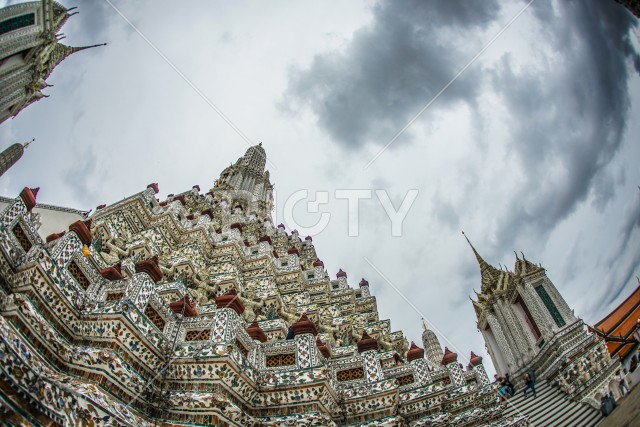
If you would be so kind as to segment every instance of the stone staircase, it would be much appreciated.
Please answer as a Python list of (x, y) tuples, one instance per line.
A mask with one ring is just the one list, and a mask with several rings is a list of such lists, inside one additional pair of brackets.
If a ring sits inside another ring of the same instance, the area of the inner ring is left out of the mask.
[(587, 404), (570, 401), (567, 395), (556, 388), (552, 387), (544, 380), (536, 384), (537, 397), (534, 399), (530, 390), (526, 398), (520, 389), (507, 403), (504, 414), (506, 416), (526, 415), (532, 427), (591, 427), (597, 425), (603, 418), (600, 412)]

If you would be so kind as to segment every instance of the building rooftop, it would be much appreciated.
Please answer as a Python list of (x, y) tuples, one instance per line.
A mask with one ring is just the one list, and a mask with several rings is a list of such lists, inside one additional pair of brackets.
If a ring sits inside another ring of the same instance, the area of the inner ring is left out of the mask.
[(632, 294), (610, 313), (599, 322), (594, 325), (596, 332), (605, 338), (609, 352), (612, 356), (618, 354), (622, 359), (631, 351), (638, 342), (633, 335), (637, 328), (638, 322), (640, 318), (640, 285), (631, 293)]

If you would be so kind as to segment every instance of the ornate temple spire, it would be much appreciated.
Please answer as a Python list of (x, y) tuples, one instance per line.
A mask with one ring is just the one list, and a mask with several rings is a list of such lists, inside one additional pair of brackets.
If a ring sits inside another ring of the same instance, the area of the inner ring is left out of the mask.
[(266, 153), (261, 143), (251, 147), (233, 164), (224, 170), (211, 191), (218, 200), (224, 199), (232, 206), (241, 206), (244, 212), (255, 212), (260, 218), (269, 218), (273, 204), (273, 186), (270, 181), (269, 172), (265, 170), (266, 162)]
[(481, 292), (485, 294), (491, 291), (495, 287), (496, 283), (500, 276), (502, 272), (489, 264), (484, 260), (472, 244), (464, 232), (463, 230), (462, 233), (463, 235), (472, 249), (480, 267), (482, 284), (481, 288)]
[(263, 147), (262, 148), (262, 142), (257, 145), (250, 147), (246, 152), (244, 156), (237, 160), (237, 164), (256, 174), (261, 175), (265, 172), (266, 160), (266, 153)]
[(46, 55), (47, 50), (43, 51), (46, 54), (41, 55), (39, 63), (36, 67), (39, 77), (46, 80), (53, 71), (64, 59), (77, 52), (95, 47), (106, 46), (106, 43), (77, 47), (68, 46), (60, 43), (56, 43), (50, 50), (48, 55)]
[(0, 153), (0, 177), (19, 160), (22, 156), (25, 150), (31, 143), (35, 141), (35, 137), (32, 140), (25, 143), (16, 143), (12, 145)]
[(462, 233), (472, 250), (477, 260), (481, 270), (481, 272), (488, 269), (494, 269), (495, 271), (495, 268), (488, 264), (481, 256), (470, 241), (464, 232), (463, 230)]
[(444, 353), (437, 337), (434, 331), (428, 328), (428, 327), (423, 317), (422, 322), (423, 328), (422, 339), (426, 358), (435, 365), (439, 365), (442, 359)]

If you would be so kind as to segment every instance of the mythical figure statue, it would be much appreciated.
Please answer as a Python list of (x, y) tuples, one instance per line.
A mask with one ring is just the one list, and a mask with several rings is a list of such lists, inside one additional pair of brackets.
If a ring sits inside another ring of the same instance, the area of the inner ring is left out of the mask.
[(263, 312), (263, 302), (259, 300), (254, 289), (252, 288), (246, 288), (243, 292), (239, 297), (243, 304), (245, 309), (243, 316), (247, 322), (251, 322), (255, 320), (267, 320)]
[(123, 258), (129, 257), (131, 254), (131, 249), (127, 247), (126, 240), (119, 238), (112, 237), (104, 243), (103, 247), (109, 248), (109, 252), (100, 252), (100, 254), (106, 262), (110, 264), (114, 264), (118, 262)]
[(334, 326), (331, 319), (327, 317), (321, 317), (319, 323), (318, 328), (320, 331), (331, 335), (335, 341), (338, 337), (339, 331), (339, 328)]

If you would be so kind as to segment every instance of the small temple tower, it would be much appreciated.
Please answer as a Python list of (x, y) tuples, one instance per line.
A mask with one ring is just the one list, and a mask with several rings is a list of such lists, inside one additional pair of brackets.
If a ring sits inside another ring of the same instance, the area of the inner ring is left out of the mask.
[(514, 271), (493, 267), (484, 260), (465, 235), (480, 267), (481, 289), (472, 302), (477, 318), (477, 326), (483, 337), (498, 374), (510, 373), (513, 380), (518, 382), (529, 369), (533, 369), (538, 380), (553, 378), (558, 386), (573, 399), (586, 401), (597, 407), (598, 403), (594, 398), (599, 388), (602, 393), (620, 363), (607, 356), (604, 341), (588, 331), (582, 320), (576, 317), (556, 287), (547, 276), (544, 268), (516, 255)]
[(13, 144), (9, 147), (0, 153), (0, 177), (19, 160), (22, 156), (25, 150), (33, 140), (23, 144), (21, 143), (17, 143)]
[(59, 42), (63, 37), (58, 33), (69, 17), (76, 13), (68, 13), (73, 9), (68, 9), (53, 0), (43, 0), (20, 3), (0, 9), (0, 123), (17, 114), (31, 104), (49, 96), (42, 93), (43, 89), (49, 86), (46, 81), (57, 65), (70, 55), (87, 47), (77, 48), (64, 45)]
[(422, 339), (426, 358), (432, 363), (436, 366), (440, 365), (444, 355), (444, 352), (434, 331), (428, 328), (423, 318), (422, 321), (422, 329), (423, 327)]
[(545, 269), (523, 258), (516, 257), (514, 272), (493, 267), (482, 258), (467, 238), (469, 244), (479, 264), (481, 276), (481, 290), (473, 304), (478, 320), (478, 327), (483, 335), (497, 372), (503, 374), (508, 372), (512, 373), (528, 365), (538, 354), (547, 342), (559, 331), (577, 320), (571, 310), (554, 285), (546, 275)]
[(261, 143), (249, 148), (244, 155), (238, 159), (236, 163), (226, 168), (216, 182), (211, 192), (216, 200), (227, 202), (232, 208), (239, 207), (246, 213), (255, 212), (258, 217), (264, 219), (269, 218), (273, 207), (273, 186), (270, 181), (269, 172), (265, 170), (266, 162), (266, 153)]

